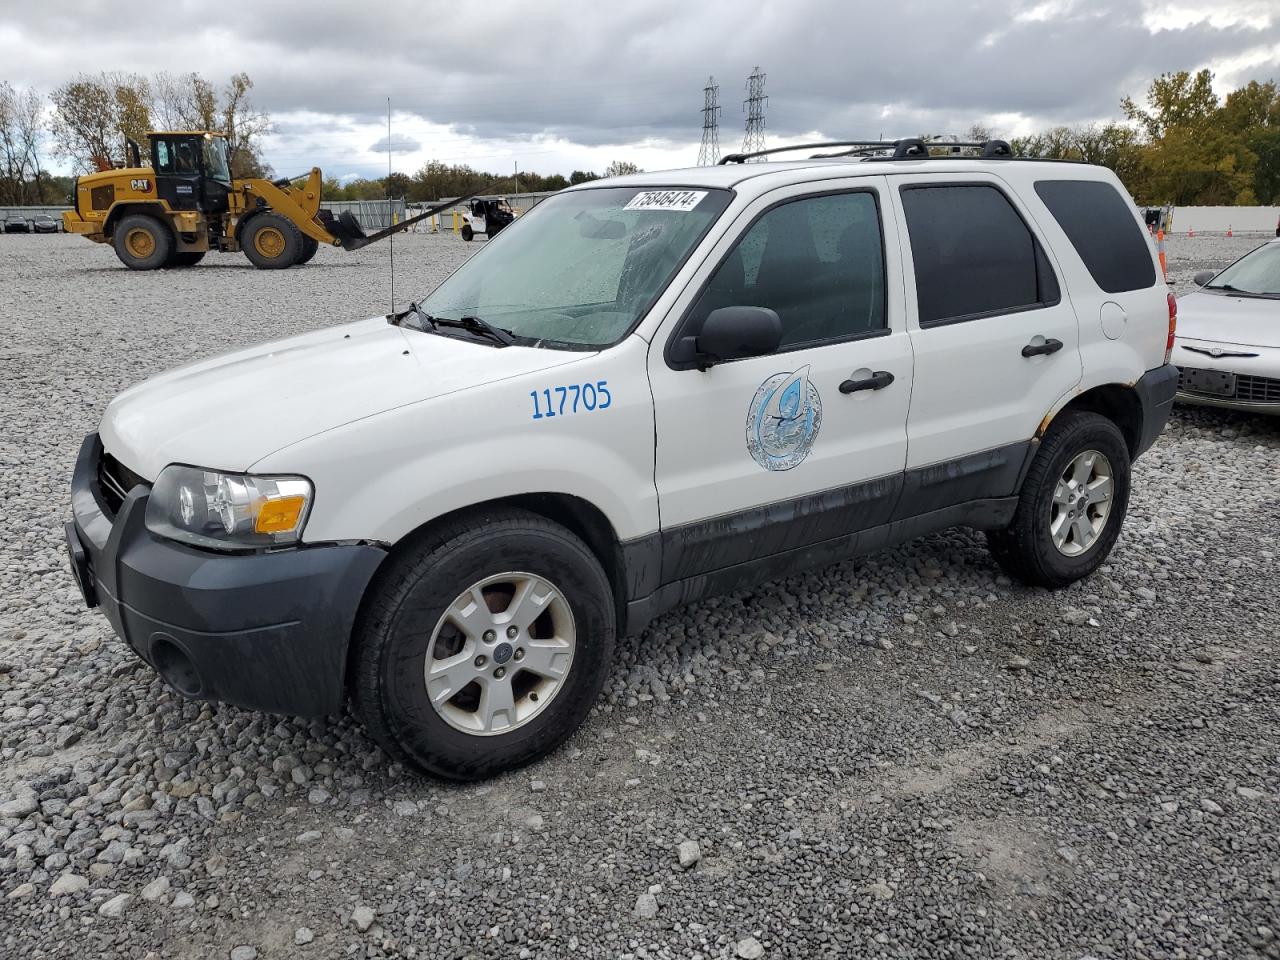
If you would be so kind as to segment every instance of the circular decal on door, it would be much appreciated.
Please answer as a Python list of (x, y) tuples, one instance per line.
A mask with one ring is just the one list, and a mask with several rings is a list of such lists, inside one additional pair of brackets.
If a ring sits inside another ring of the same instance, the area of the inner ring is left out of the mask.
[(775, 374), (763, 382), (757, 390), (750, 404), (746, 425), (746, 442), (749, 453), (760, 466), (772, 471), (790, 470), (800, 464), (809, 454), (822, 422), (822, 406), (818, 389), (809, 381), (809, 366), (793, 372)]

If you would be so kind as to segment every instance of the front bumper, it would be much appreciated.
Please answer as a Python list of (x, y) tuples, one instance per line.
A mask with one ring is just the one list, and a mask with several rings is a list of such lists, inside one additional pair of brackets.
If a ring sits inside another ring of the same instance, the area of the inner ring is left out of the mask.
[(1138, 444), (1134, 454), (1135, 459), (1149, 448), (1163, 431), (1172, 409), (1178, 381), (1178, 368), (1172, 364), (1166, 364), (1146, 372), (1134, 385), (1142, 410), (1142, 421)]
[[(1179, 379), (1177, 397), (1179, 402), (1202, 406), (1273, 415), (1280, 415), (1280, 348), (1272, 346), (1250, 346), (1196, 339), (1177, 339), (1172, 359), (1180, 372), (1188, 375)], [(1227, 393), (1198, 389), (1191, 375), (1199, 372), (1231, 376), (1231, 386)]]
[(317, 545), (265, 553), (222, 554), (189, 547), (151, 534), (143, 524), (149, 488), (135, 485), (112, 517), (99, 488), (97, 472), (103, 449), (96, 433), (82, 443), (72, 481), (72, 521), (65, 526), (72, 569), (88, 606), (100, 606), (115, 632), (184, 697), (224, 702), (274, 713), (317, 716), (340, 710), (345, 698), (345, 666), (352, 629), (360, 601), (386, 551), (368, 545)]

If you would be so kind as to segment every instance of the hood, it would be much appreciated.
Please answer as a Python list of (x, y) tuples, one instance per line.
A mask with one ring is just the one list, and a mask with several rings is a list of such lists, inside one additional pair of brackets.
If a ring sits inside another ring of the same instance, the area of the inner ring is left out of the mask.
[(587, 354), (517, 346), (503, 348), (395, 327), (378, 317), (229, 353), (170, 370), (121, 393), (107, 406), (99, 433), (106, 450), (141, 476), (153, 481), (164, 466), (177, 462), (230, 471), (242, 471), (272, 452), (309, 437), (388, 410), (582, 359)]
[(1197, 289), (1178, 299), (1177, 334), (1178, 338), (1251, 346), (1280, 346), (1280, 299), (1235, 296), (1204, 291)]

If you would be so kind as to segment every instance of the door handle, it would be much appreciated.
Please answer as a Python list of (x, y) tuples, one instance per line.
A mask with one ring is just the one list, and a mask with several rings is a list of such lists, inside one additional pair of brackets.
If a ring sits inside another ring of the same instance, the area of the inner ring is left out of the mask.
[(1056, 339), (1050, 338), (1039, 344), (1029, 343), (1023, 347), (1021, 353), (1024, 358), (1028, 358), (1039, 355), (1051, 355), (1064, 347), (1062, 341)]
[(859, 380), (847, 379), (840, 384), (838, 389), (841, 393), (846, 394), (864, 390), (878, 390), (888, 386), (895, 380), (894, 375), (887, 371), (877, 371), (872, 376)]

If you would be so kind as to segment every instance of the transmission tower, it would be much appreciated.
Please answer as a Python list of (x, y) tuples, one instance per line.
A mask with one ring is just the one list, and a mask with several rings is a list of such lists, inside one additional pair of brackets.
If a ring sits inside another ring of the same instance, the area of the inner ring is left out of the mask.
[[(765, 149), (765, 124), (764, 111), (768, 99), (764, 93), (766, 76), (757, 66), (746, 82), (748, 97), (744, 102), (744, 109), (747, 113), (746, 128), (742, 150), (743, 154)], [(765, 158), (756, 158), (761, 161)]]
[(707, 85), (704, 89), (703, 126), (702, 141), (698, 158), (698, 166), (714, 165), (719, 161), (718, 123), (720, 108), (718, 101), (719, 88), (713, 76), (708, 78)]

